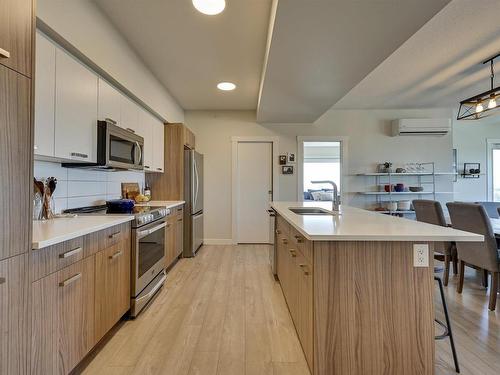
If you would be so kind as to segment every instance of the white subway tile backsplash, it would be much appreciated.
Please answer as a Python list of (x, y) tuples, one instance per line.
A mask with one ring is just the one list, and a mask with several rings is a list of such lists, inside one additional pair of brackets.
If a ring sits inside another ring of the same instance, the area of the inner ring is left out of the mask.
[(99, 195), (97, 196), (79, 197), (67, 198), (67, 208), (74, 208), (99, 205), (104, 205), (106, 202), (106, 195)]
[(86, 169), (68, 168), (68, 180), (75, 181), (107, 181), (107, 172)]
[(41, 161), (35, 161), (34, 168), (34, 178), (41, 179), (49, 177), (55, 177), (58, 181), (62, 180), (66, 181), (68, 178), (68, 168), (62, 168), (60, 164), (51, 162)]
[(57, 178), (58, 182), (54, 195), (55, 211), (58, 213), (65, 209), (87, 206), (105, 204), (105, 200), (121, 198), (121, 182), (137, 182), (141, 188), (144, 186), (145, 177), (144, 172), (136, 171), (123, 171), (111, 172), (69, 168), (63, 168), (60, 163), (41, 161), (35, 161), (34, 168), (34, 176), (38, 179), (44, 179), (52, 176)]
[(106, 195), (106, 182), (96, 181), (77, 181), (69, 180), (68, 183), (68, 195), (67, 193), (68, 198), (73, 197), (91, 196), (100, 195)]

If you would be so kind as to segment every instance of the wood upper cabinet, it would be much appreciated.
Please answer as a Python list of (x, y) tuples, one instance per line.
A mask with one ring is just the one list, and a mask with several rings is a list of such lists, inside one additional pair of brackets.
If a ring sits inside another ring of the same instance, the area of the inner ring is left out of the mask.
[(118, 126), (122, 126), (121, 123), (121, 112), (122, 96), (120, 92), (100, 77), (98, 80), (98, 120), (103, 120), (110, 119), (116, 122)]
[(30, 114), (30, 79), (23, 76), (5, 67), (0, 64), (0, 174), (2, 181), (2, 187), (0, 191), (0, 227), (2, 231), (0, 235), (0, 260), (8, 257), (27, 252), (30, 248), (31, 209), (32, 195), (32, 180), (31, 150), (32, 150)]
[(55, 156), (59, 158), (77, 160), (84, 162), (96, 162), (97, 154), (97, 114), (98, 76), (92, 72), (70, 55), (61, 49), (56, 49), (55, 131)]
[(0, 262), (0, 374), (27, 374), (27, 355), (29, 350), (28, 339), (28, 260), (28, 255), (24, 254), (1, 261)]
[(33, 0), (0, 0), (0, 63), (28, 77), (31, 77), (32, 54), (33, 14), (32, 10)]
[(185, 126), (183, 128), (183, 132), (184, 146), (188, 147), (190, 149), (195, 149), (195, 138), (194, 134), (190, 129)]
[(94, 293), (95, 261), (94, 256), (90, 256), (33, 283), (31, 296), (32, 308), (31, 373), (43, 375), (48, 374), (68, 374), (90, 350), (95, 343), (94, 320)]
[(95, 291), (95, 335), (96, 341), (99, 341), (130, 308), (130, 241), (126, 240), (118, 243), (106, 249), (99, 252), (95, 255), (95, 270), (96, 274)]
[(34, 152), (36, 155), (53, 156), (55, 151), (54, 145), (55, 123), (55, 88), (56, 46), (40, 32), (36, 32), (36, 53), (35, 72), (36, 76), (35, 93), (35, 106), (34, 111), (35, 133)]

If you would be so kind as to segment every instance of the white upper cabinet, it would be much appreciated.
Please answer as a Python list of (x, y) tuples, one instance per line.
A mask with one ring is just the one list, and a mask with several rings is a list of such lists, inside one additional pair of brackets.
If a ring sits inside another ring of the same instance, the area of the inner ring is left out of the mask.
[(154, 171), (153, 152), (153, 136), (152, 117), (149, 113), (142, 109), (140, 111), (139, 121), (141, 125), (142, 134), (140, 134), (144, 139), (144, 158), (143, 156), (144, 164), (144, 169), (147, 171)]
[(98, 76), (61, 49), (56, 49), (56, 79), (55, 102), (55, 156), (59, 158), (78, 160), (85, 162), (96, 162), (97, 144), (97, 112), (98, 90)]
[(121, 122), (120, 126), (125, 129), (130, 130), (143, 137), (142, 131), (139, 120), (139, 113), (140, 109), (138, 105), (128, 98), (123, 95), (120, 95), (120, 106)]
[(116, 122), (118, 126), (121, 126), (121, 109), (122, 97), (121, 93), (101, 78), (99, 78), (98, 97), (98, 120), (103, 120), (110, 119)]
[(164, 124), (156, 119), (153, 119), (153, 132), (152, 130), (153, 138), (153, 169), (154, 171), (163, 173), (164, 171)]
[(38, 31), (36, 34), (36, 72), (35, 97), (35, 110), (34, 114), (35, 128), (34, 154), (44, 156), (54, 156), (54, 152), (55, 102), (55, 79), (56, 57), (56, 46)]

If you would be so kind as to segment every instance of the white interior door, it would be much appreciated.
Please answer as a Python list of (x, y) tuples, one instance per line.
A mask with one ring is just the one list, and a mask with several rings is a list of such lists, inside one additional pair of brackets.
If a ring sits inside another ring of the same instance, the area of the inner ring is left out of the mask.
[(272, 142), (239, 142), (237, 148), (237, 230), (238, 235), (237, 240), (238, 243), (270, 243), (270, 218), (267, 212), (272, 195)]

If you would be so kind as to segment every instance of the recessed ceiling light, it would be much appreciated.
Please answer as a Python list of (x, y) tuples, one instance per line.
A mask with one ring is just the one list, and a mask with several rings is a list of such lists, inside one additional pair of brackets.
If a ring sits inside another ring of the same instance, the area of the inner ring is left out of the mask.
[(192, 0), (193, 6), (200, 12), (207, 15), (215, 15), (221, 13), (225, 8), (226, 3), (225, 0)]
[(221, 82), (217, 84), (217, 88), (224, 91), (230, 91), (235, 89), (236, 87), (237, 86), (233, 83), (229, 82)]

